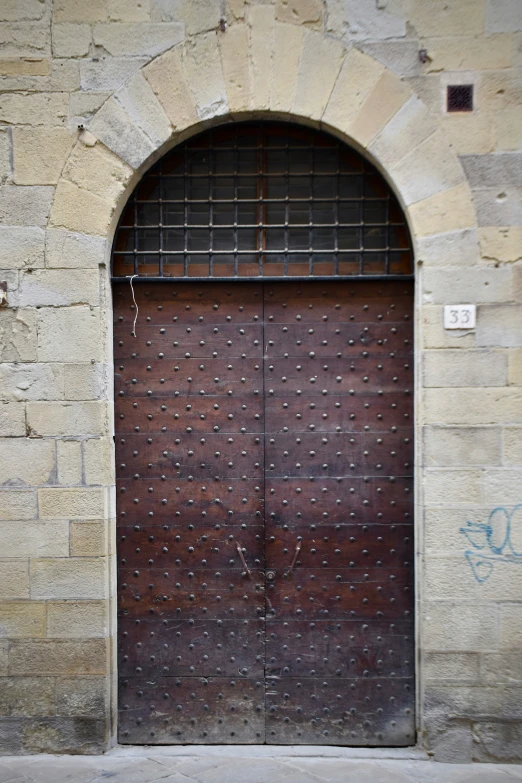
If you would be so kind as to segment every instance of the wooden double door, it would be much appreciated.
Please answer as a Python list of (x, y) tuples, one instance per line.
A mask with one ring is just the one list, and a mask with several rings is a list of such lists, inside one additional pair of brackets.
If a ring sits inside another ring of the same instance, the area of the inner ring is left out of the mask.
[(118, 640), (120, 741), (124, 743), (248, 743), (362, 745), (408, 745), (414, 743), (413, 530), (413, 290), (409, 281), (298, 282), (134, 283), (137, 306), (136, 337), (132, 333), (136, 310), (128, 283), (114, 285), (114, 329), (119, 623)]

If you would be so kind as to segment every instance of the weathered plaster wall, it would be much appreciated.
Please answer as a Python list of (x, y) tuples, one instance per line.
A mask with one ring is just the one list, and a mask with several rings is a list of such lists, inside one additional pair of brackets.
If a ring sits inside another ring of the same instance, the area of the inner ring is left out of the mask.
[[(245, 116), (292, 117), (323, 126), (365, 151), (380, 166), (398, 193), (410, 221), (418, 259), (418, 464), (419, 738), (441, 760), (520, 760), (522, 749), (522, 515), (513, 509), (522, 499), (522, 4), (515, 0), (192, 0), (53, 0), (1, 0), (0, 15), (0, 279), (8, 282), (8, 306), (0, 313), (0, 752), (92, 752), (107, 746), (114, 736), (114, 525), (109, 254), (116, 219), (138, 175), (176, 141), (208, 124)], [(477, 329), (466, 333), (442, 330), (442, 305), (461, 301), (478, 303)], [(447, 83), (473, 83), (477, 108), (470, 114), (446, 114), (444, 96)], [(470, 522), (488, 527), (460, 532)], [(420, 48), (428, 49), (427, 64), (419, 61)], [(227, 20), (226, 32), (218, 30), (221, 17)]]

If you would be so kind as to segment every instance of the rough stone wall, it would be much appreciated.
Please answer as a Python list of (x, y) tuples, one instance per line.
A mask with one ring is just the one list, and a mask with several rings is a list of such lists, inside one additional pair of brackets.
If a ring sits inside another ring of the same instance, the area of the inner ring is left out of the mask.
[[(114, 739), (114, 520), (109, 253), (115, 221), (133, 182), (160, 152), (205, 123), (270, 113), (323, 125), (368, 153), (385, 172), (405, 206), (417, 249), (418, 295), (417, 366), (418, 383), (417, 518), (419, 739), (440, 761), (522, 759), (522, 514), (514, 508), (522, 501), (522, 5), (516, 0), (60, 0), (0, 0), (0, 279), (8, 283), (8, 303), (0, 317), (0, 752), (96, 752)], [(443, 304), (474, 301), (478, 306), (476, 330), (449, 333), (442, 328)], [(444, 109), (446, 84), (474, 84), (475, 111), (448, 115)], [(428, 61), (421, 64), (418, 49), (427, 49)]]

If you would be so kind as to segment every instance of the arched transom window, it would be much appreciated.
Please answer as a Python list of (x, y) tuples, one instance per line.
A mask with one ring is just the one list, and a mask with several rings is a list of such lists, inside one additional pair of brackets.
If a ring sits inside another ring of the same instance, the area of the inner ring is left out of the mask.
[(403, 277), (413, 273), (411, 240), (402, 209), (381, 174), (359, 154), (328, 134), (292, 124), (269, 122), (251, 122), (219, 126), (192, 138), (170, 151), (146, 174), (135, 189), (123, 213), (116, 234), (113, 252), (113, 277), (232, 279), (239, 278)]

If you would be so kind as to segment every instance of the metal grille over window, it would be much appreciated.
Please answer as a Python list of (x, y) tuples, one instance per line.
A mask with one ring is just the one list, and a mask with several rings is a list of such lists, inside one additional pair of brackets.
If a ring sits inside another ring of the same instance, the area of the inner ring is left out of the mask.
[(288, 124), (266, 122), (225, 125), (196, 136), (171, 151), (143, 177), (130, 199), (118, 225), (113, 252), (113, 277), (122, 279), (132, 275), (151, 278), (231, 279), (240, 278), (402, 277), (414, 273), (410, 235), (401, 208), (381, 174), (361, 156), (328, 134)]

